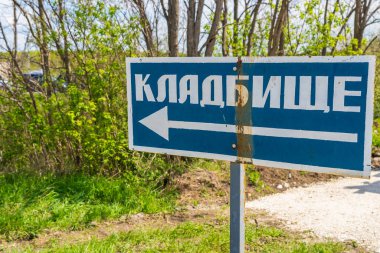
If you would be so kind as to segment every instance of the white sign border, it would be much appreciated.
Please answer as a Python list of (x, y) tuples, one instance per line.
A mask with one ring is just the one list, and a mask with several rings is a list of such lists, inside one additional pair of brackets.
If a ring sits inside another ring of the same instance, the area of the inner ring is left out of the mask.
[[(241, 57), (242, 63), (308, 63), (306, 62), (314, 63), (321, 62), (325, 63), (332, 62), (365, 62), (369, 64), (368, 72), (366, 102), (365, 129), (364, 152), (364, 158), (363, 171), (352, 170), (299, 164), (270, 161), (267, 160), (253, 159), (253, 164), (262, 166), (286, 169), (307, 171), (340, 175), (364, 178), (369, 178), (371, 171), (372, 128), (373, 122), (375, 67), (376, 56), (371, 56), (365, 55), (363, 56), (334, 56), (336, 57), (310, 56), (276, 57)], [(139, 146), (134, 145), (133, 140), (133, 118), (131, 86), (131, 63), (157, 63), (161, 62), (170, 63), (236, 63), (239, 57), (156, 57), (154, 58), (142, 57), (140, 58), (126, 58), (127, 84), (128, 116), (128, 133), (129, 149), (139, 151), (192, 157), (197, 158), (202, 158), (236, 162), (239, 157), (203, 152), (196, 152), (184, 150), (179, 150)]]

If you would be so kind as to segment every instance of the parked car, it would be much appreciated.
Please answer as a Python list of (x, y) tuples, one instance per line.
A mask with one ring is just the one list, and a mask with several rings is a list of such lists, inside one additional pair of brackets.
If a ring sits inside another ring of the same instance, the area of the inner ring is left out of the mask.
[(35, 70), (37, 71), (33, 71), (26, 73), (24, 73), (23, 76), (39, 83), (40, 84), (44, 83), (43, 82), (43, 71), (41, 70)]

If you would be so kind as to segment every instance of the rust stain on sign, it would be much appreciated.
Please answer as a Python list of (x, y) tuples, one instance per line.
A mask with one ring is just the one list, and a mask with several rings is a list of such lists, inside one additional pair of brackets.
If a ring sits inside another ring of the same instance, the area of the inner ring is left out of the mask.
[(235, 89), (237, 97), (236, 102), (236, 110), (235, 114), (236, 122), (236, 126), (237, 142), (236, 146), (237, 152), (237, 162), (244, 163), (252, 163), (253, 140), (252, 125), (252, 110), (251, 101), (249, 101), (249, 97), (251, 97), (249, 93), (249, 89), (247, 87), (248, 84), (241, 81), (244, 78), (240, 78), (244, 75), (242, 66), (242, 62), (241, 57), (238, 57), (236, 69), (238, 76)]

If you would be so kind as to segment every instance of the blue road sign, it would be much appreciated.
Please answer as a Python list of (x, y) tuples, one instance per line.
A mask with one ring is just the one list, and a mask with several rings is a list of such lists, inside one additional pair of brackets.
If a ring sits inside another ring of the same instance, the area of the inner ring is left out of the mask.
[(357, 56), (353, 57), (310, 57), (224, 58), (127, 58), (128, 111), (129, 115), (129, 147), (135, 150), (185, 156), (244, 162), (265, 166), (365, 177), (370, 176), (375, 56)]

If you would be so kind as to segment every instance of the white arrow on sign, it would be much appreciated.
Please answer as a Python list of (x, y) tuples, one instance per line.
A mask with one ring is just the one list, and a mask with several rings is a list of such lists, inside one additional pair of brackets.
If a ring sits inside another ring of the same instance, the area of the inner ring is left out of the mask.
[[(166, 105), (165, 107), (155, 112), (139, 121), (142, 124), (160, 136), (169, 141), (169, 129), (179, 129), (218, 132), (237, 133), (237, 129), (236, 125), (212, 123), (196, 122), (180, 121), (168, 120), (168, 110)], [(244, 126), (244, 128), (248, 128), (243, 132), (251, 133), (251, 135), (262, 136), (277, 137), (288, 138), (309, 139), (330, 141), (347, 142), (357, 143), (358, 133), (348, 133), (334, 132), (318, 131), (302, 130), (292, 129), (274, 128), (262, 127)]]

